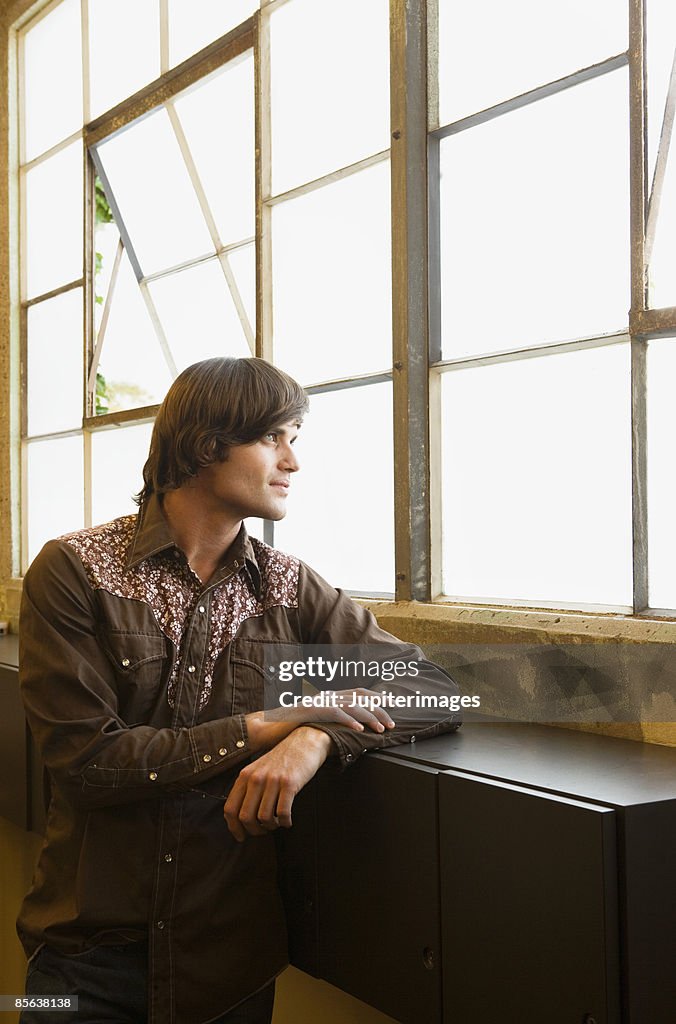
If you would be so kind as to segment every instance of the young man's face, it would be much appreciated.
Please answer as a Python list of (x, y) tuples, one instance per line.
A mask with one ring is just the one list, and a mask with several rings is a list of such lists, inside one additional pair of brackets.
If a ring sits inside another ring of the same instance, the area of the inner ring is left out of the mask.
[(301, 425), (297, 421), (278, 425), (255, 443), (231, 447), (225, 462), (216, 462), (202, 469), (189, 485), (198, 491), (205, 503), (237, 518), (258, 517), (276, 521), (286, 516), (286, 504), (291, 475), (300, 468), (293, 447)]

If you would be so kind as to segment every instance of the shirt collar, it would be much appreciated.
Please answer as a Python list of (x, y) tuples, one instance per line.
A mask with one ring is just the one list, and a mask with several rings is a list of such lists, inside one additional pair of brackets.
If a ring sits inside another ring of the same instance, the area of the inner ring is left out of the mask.
[[(153, 493), (143, 504), (139, 511), (135, 533), (126, 556), (125, 568), (129, 569), (167, 549), (179, 550), (172, 538), (157, 495)], [(227, 553), (222, 569), (245, 569), (256, 595), (260, 598), (261, 584), (261, 576), (254, 550), (243, 522), (241, 529)]]

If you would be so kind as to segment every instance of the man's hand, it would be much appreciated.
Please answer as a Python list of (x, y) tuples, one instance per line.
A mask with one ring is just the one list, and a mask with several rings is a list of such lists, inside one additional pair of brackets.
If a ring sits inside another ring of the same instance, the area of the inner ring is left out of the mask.
[(332, 741), (326, 733), (310, 727), (300, 727), (255, 761), (241, 770), (224, 806), (224, 816), (230, 831), (237, 841), (242, 842), (249, 836), (260, 836), (279, 827), (291, 828), (292, 822), (292, 806), (295, 796), (316, 773), (328, 756)]
[(269, 749), (291, 734), (304, 723), (315, 721), (331, 722), (345, 726), (359, 732), (367, 728), (379, 733), (394, 728), (395, 724), (385, 707), (368, 703), (369, 699), (380, 695), (361, 687), (342, 691), (329, 691), (334, 701), (326, 706), (299, 706), (291, 708), (282, 707), (248, 714), (246, 720), (249, 741), (252, 752)]

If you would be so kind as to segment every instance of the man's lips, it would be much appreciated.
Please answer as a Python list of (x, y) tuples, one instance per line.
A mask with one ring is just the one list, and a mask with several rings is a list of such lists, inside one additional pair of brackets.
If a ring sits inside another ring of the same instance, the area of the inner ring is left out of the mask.
[(281, 488), (287, 491), (289, 487), (289, 481), (273, 481), (271, 486)]

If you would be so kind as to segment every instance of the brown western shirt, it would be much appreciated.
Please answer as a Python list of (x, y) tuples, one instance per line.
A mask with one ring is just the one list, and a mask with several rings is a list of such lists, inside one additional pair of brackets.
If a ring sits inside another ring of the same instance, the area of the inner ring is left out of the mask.
[[(20, 681), (29, 724), (49, 774), (51, 793), (44, 847), (18, 919), (18, 932), (29, 957), (44, 943), (69, 956), (98, 945), (147, 940), (149, 953), (148, 1024), (200, 1024), (222, 1014), (272, 979), (286, 964), (286, 935), (276, 880), (275, 847), (272, 835), (236, 843), (226, 827), (221, 806), (239, 771), (251, 756), (244, 715), (263, 708), (265, 661), (270, 645), (333, 644), (396, 644), (403, 654), (423, 655), (381, 630), (369, 613), (298, 560), (240, 532), (216, 574), (203, 585), (171, 538), (158, 501), (153, 496), (139, 513), (47, 543), (25, 576), (20, 627)], [(337, 724), (323, 724), (344, 767), (366, 751), (456, 728), (459, 715), (427, 708), (425, 719), (394, 707), (395, 731), (357, 733)], [(418, 677), (379, 688), (398, 692), (457, 693), (456, 686), (442, 670), (422, 660)]]

